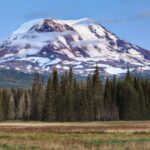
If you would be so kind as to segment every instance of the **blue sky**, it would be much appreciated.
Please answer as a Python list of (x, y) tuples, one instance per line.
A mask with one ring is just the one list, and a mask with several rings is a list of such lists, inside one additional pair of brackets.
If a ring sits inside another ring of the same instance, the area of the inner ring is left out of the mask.
[(0, 41), (8, 37), (10, 33), (16, 29), (22, 24), (27, 21), (34, 19), (41, 18), (69, 19), (90, 18), (97, 21), (117, 35), (121, 38), (150, 50), (150, 0), (0, 0)]

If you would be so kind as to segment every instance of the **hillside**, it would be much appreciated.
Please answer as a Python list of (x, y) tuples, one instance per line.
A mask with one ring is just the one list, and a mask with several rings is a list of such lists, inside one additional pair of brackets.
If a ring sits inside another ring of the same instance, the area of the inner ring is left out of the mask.
[(74, 68), (75, 73), (83, 76), (87, 76), (88, 74), (93, 72), (96, 64), (99, 66), (100, 70), (102, 76), (110, 76), (114, 74), (119, 75), (123, 75), (126, 71), (127, 66), (130, 66), (130, 70), (136, 73), (150, 74), (150, 51), (144, 49), (140, 47), (120, 39), (120, 38), (105, 28), (97, 22), (90, 19), (85, 18), (78, 20), (67, 20), (45, 19), (33, 20), (28, 22), (24, 24), (18, 29), (12, 33), (10, 37), (0, 46), (0, 68), (13, 69), (18, 70), (27, 73), (32, 73), (36, 71), (43, 73), (47, 73), (51, 72), (54, 67), (58, 68), (59, 72), (63, 72), (69, 69), (70, 66)]

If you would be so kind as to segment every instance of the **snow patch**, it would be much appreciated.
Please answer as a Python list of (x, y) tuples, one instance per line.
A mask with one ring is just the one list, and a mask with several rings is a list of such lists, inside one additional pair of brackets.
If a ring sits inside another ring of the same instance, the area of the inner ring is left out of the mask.
[[(116, 67), (110, 66), (106, 68), (105, 71), (110, 74), (115, 75), (121, 74), (122, 73), (126, 73), (127, 71), (127, 69), (118, 68)], [(131, 72), (133, 69), (130, 69)]]
[(13, 35), (18, 34), (22, 34), (28, 32), (31, 28), (35, 26), (39, 28), (41, 27), (44, 22), (44, 19), (40, 19), (36, 20), (33, 20), (28, 22), (24, 24), (17, 30), (13, 32)]
[(81, 69), (84, 68), (83, 65), (78, 65), (73, 68), (77, 69)]

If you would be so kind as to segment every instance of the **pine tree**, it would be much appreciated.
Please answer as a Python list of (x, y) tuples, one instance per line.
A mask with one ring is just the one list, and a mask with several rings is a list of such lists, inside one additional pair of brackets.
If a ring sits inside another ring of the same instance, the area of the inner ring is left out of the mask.
[(10, 94), (8, 90), (6, 89), (4, 89), (3, 92), (3, 99), (2, 97), (3, 101), (2, 103), (3, 111), (3, 119), (6, 120), (8, 119), (9, 111), (9, 102)]
[(118, 120), (119, 118), (119, 113), (118, 115), (119, 111), (118, 113), (117, 99), (117, 85), (116, 76), (113, 76), (112, 87), (112, 106), (113, 104), (112, 108), (113, 106), (112, 110), (113, 108), (112, 112), (113, 120)]
[(42, 107), (44, 95), (43, 92), (43, 85), (42, 81), (43, 82), (39, 74), (37, 73), (35, 73), (34, 80), (32, 85), (31, 96), (31, 110), (30, 119), (33, 120), (40, 120), (42, 119), (42, 115), (43, 109)]
[(119, 121), (122, 117), (123, 112), (123, 108), (124, 104), (123, 105), (124, 102), (122, 100), (123, 89), (124, 85), (124, 81), (119, 80), (117, 81), (116, 90), (116, 103), (118, 110), (118, 115), (119, 119), (118, 117)]
[(81, 111), (81, 107), (80, 103), (81, 105), (81, 100), (80, 95), (81, 97), (80, 90), (81, 90), (80, 86), (79, 81), (78, 82), (75, 78), (74, 81), (74, 89), (73, 87), (74, 91), (73, 94), (74, 92), (73, 96), (74, 94), (74, 121), (78, 121), (81, 120), (80, 111)]
[(132, 84), (127, 83), (125, 84), (124, 85), (124, 86), (122, 90), (121, 105), (122, 105), (121, 107), (122, 111), (121, 109), (121, 115), (120, 113), (121, 118), (119, 119), (124, 120), (136, 120), (138, 119), (137, 115), (138, 111), (137, 107), (138, 109), (138, 94), (135, 89), (130, 85)]
[(63, 121), (67, 121), (67, 115), (68, 111), (67, 108), (68, 108), (66, 104), (66, 100), (67, 86), (67, 79), (68, 75), (66, 71), (65, 75), (63, 75), (61, 76), (60, 87), (61, 93), (60, 91), (61, 99), (61, 104), (59, 105), (61, 105), (60, 109), (61, 113), (60, 120)]
[(144, 86), (143, 84), (144, 90), (145, 95), (144, 93), (145, 96), (145, 100), (146, 108), (146, 119), (148, 119), (149, 121), (150, 117), (150, 81), (145, 81)]
[(37, 105), (38, 115), (38, 120), (42, 120), (43, 114), (43, 110), (45, 95), (45, 90), (43, 77), (41, 77), (39, 82), (39, 86), (37, 90), (38, 90), (38, 101)]
[(53, 69), (52, 84), (52, 94), (53, 108), (53, 114), (54, 120), (58, 120), (59, 118), (59, 104), (60, 102), (59, 91), (60, 93), (59, 88), (59, 84), (58, 73), (57, 68), (55, 68)]
[(18, 112), (18, 119), (21, 120), (25, 120), (25, 99), (24, 94), (22, 94), (19, 101)]
[(87, 115), (89, 115), (88, 112), (88, 102), (87, 101), (85, 88), (82, 82), (81, 81), (80, 90), (80, 121), (88, 121), (89, 116)]
[(4, 113), (3, 100), (3, 91), (4, 90), (0, 89), (0, 121), (4, 120)]
[(104, 102), (105, 116), (104, 120), (113, 120), (112, 117), (112, 108), (113, 110), (112, 105), (113, 99), (112, 94), (112, 90), (109, 79), (107, 78), (106, 80), (104, 94)]
[(45, 101), (43, 109), (43, 120), (48, 121), (55, 121), (55, 114), (56, 116), (55, 112), (54, 107), (55, 109), (54, 104), (52, 97), (52, 82), (50, 77), (48, 80), (48, 83), (46, 88), (45, 97)]
[(15, 119), (15, 109), (14, 96), (11, 94), (9, 102), (9, 106), (8, 119), (13, 120)]
[(74, 79), (73, 75), (74, 77), (72, 69), (70, 66), (69, 72), (68, 81), (69, 81), (67, 87), (68, 85), (68, 90), (67, 88), (68, 92), (68, 100), (69, 106), (68, 110), (69, 108), (68, 113), (69, 116), (68, 117), (69, 121), (73, 121), (74, 115), (74, 100), (73, 93), (74, 89), (72, 88), (74, 87), (73, 84)]
[(125, 78), (125, 82), (127, 82), (131, 84), (132, 84), (132, 78), (129, 67), (128, 65), (127, 69), (127, 73)]
[(139, 118), (140, 120), (144, 120), (146, 117), (146, 111), (145, 98), (143, 88), (141, 82), (141, 80), (137, 80), (136, 82), (137, 82), (136, 90), (138, 94), (139, 102), (137, 106), (137, 110), (139, 113)]
[(104, 111), (103, 96), (103, 91), (102, 84), (100, 79), (98, 66), (96, 66), (92, 79), (92, 87), (93, 89), (92, 94), (93, 92), (92, 96), (94, 107), (94, 120), (100, 120), (104, 118)]
[(92, 80), (91, 75), (88, 75), (86, 83), (86, 96), (87, 100), (88, 110), (87, 109), (88, 113), (88, 117), (89, 115), (88, 119), (89, 121), (93, 121), (94, 119), (94, 104), (92, 100)]
[(25, 117), (24, 119), (26, 120), (29, 120), (30, 115), (31, 111), (30, 109), (31, 105), (31, 99), (30, 94), (30, 90), (26, 90), (28, 91), (25, 91), (24, 95), (25, 105), (25, 111), (24, 109), (25, 113), (24, 111), (25, 115), (24, 113)]

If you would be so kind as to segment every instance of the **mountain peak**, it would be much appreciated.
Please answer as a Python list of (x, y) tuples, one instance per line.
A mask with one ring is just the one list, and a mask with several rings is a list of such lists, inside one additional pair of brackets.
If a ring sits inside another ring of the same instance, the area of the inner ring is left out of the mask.
[(36, 71), (43, 72), (51, 72), (54, 66), (58, 68), (62, 72), (72, 66), (77, 74), (81, 74), (86, 75), (94, 70), (95, 64), (99, 64), (100, 70), (103, 75), (118, 74), (125, 73), (126, 71), (127, 64), (130, 65), (131, 70), (149, 72), (150, 70), (150, 51), (149, 51), (120, 39), (114, 34), (110, 32), (96, 22), (90, 19), (86, 18), (81, 19), (77, 20), (60, 20), (48, 18), (44, 19), (39, 19), (30, 21), (22, 25), (20, 28), (13, 32), (9, 39), (0, 46), (0, 67), (12, 68), (15, 69), (28, 72)]
[(35, 19), (37, 20), (32, 20), (27, 22), (20, 26), (17, 30), (13, 32), (14, 35), (18, 34), (22, 34), (27, 32), (34, 26), (42, 27), (41, 26), (43, 25), (44, 21), (44, 19)]
[(58, 24), (62, 24), (75, 25), (84, 24), (82, 25), (87, 25), (95, 23), (96, 22), (88, 18), (84, 18), (77, 20), (58, 20), (50, 18), (47, 18), (43, 19), (45, 18), (41, 19), (43, 18), (39, 19), (33, 20), (27, 22), (20, 26), (17, 30), (13, 32), (14, 35), (19, 34), (21, 34), (31, 31), (32, 28), (36, 28), (36, 29), (40, 28), (45, 24), (49, 24), (49, 26), (53, 23)]

